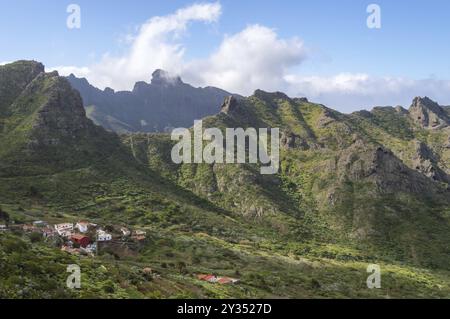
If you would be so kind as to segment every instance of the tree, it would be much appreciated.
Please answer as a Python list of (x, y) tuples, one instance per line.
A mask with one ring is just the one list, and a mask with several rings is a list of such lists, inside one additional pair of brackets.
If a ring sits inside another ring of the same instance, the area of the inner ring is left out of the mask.
[(9, 214), (0, 207), (0, 220), (2, 220), (7, 224), (9, 223), (10, 219), (10, 218)]
[(41, 241), (42, 237), (42, 234), (38, 232), (32, 232), (29, 236), (31, 242), (34, 243)]

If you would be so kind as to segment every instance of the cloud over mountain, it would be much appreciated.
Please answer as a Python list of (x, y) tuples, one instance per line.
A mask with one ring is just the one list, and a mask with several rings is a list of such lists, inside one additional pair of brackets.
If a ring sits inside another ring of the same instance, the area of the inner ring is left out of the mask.
[(275, 29), (258, 24), (249, 25), (242, 30), (233, 34), (225, 35), (221, 43), (204, 58), (188, 59), (186, 55), (185, 36), (191, 24), (197, 22), (208, 24), (218, 22), (222, 13), (222, 5), (218, 2), (213, 3), (198, 3), (180, 9), (169, 15), (152, 17), (140, 26), (136, 34), (128, 35), (129, 46), (123, 55), (114, 56), (106, 52), (99, 61), (91, 65), (81, 67), (69, 66), (53, 67), (63, 75), (75, 74), (79, 77), (85, 77), (94, 85), (100, 88), (111, 87), (117, 90), (130, 90), (137, 81), (146, 80), (155, 69), (164, 69), (175, 75), (180, 75), (188, 82), (198, 86), (216, 86), (228, 91), (249, 96), (255, 89), (263, 89), (269, 91), (283, 91), (292, 96), (306, 96), (315, 101), (333, 106), (344, 112), (381, 105), (407, 104), (414, 95), (426, 95), (450, 105), (450, 81), (431, 78), (420, 80), (400, 77), (375, 77), (365, 73), (343, 73), (327, 76), (305, 76), (297, 71), (308, 56), (308, 50), (299, 37), (283, 38), (278, 35)]
[(291, 75), (286, 76), (286, 81), (289, 82), (289, 87), (285, 90), (294, 96), (306, 96), (311, 99), (318, 102), (335, 107), (344, 112), (350, 112), (358, 110), (362, 108), (370, 109), (374, 106), (395, 105), (399, 105), (408, 106), (412, 96), (416, 95), (425, 96), (430, 96), (446, 104), (450, 103), (450, 81), (432, 78), (417, 80), (399, 77), (376, 77), (363, 73), (356, 74), (348, 73), (342, 73), (337, 75), (328, 77), (314, 76), (309, 77), (305, 76)]

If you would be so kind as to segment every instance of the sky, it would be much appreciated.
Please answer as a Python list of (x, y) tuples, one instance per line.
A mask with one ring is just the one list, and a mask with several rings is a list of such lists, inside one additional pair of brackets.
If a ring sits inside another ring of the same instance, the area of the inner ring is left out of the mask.
[[(386, 105), (401, 105), (408, 107), (415, 96), (428, 96), (443, 105), (450, 105), (450, 0), (371, 0), (317, 0), (313, 1), (283, 0), (154, 1), (136, 0), (57, 1), (51, 0), (0, 0), (0, 64), (22, 59), (36, 60), (45, 64), (47, 70), (57, 70), (63, 75), (73, 74), (86, 78), (94, 85), (100, 88), (111, 87), (116, 90), (131, 90), (136, 81), (150, 81), (152, 72), (159, 67), (195, 86), (216, 86), (234, 93), (249, 95), (256, 89), (285, 92), (291, 96), (306, 96), (312, 101), (346, 112)], [(376, 4), (379, 11), (367, 11), (370, 4)], [(76, 4), (80, 14), (67, 8), (72, 4)], [(379, 22), (376, 28), (368, 28)]]

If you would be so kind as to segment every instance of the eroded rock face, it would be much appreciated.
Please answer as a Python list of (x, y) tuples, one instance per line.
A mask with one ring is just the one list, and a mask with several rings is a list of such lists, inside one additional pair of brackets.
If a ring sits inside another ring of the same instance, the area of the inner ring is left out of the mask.
[(413, 102), (409, 110), (409, 113), (412, 120), (424, 128), (435, 129), (441, 128), (450, 125), (450, 119), (448, 115), (444, 109), (438, 104), (427, 97), (422, 98), (417, 96), (413, 101)]
[(228, 96), (224, 101), (224, 102), (221, 107), (221, 112), (225, 113), (226, 114), (230, 114), (236, 110), (238, 106), (238, 104), (237, 99), (233, 96)]
[(305, 151), (306, 150), (319, 148), (319, 145), (309, 139), (304, 138), (292, 132), (287, 131), (283, 131), (281, 134), (280, 141), (280, 145), (285, 149), (297, 149)]
[(371, 181), (375, 183), (379, 192), (384, 193), (396, 192), (427, 193), (437, 192), (436, 186), (432, 180), (428, 178), (421, 172), (413, 170), (407, 166), (388, 149), (382, 146), (378, 146), (368, 144), (361, 140), (359, 140), (350, 147), (342, 151), (336, 164), (333, 168), (341, 179), (348, 179), (353, 181), (364, 180)]
[(434, 180), (444, 182), (450, 182), (450, 178), (447, 175), (437, 164), (437, 159), (430, 148), (425, 144), (419, 141), (415, 141), (415, 154), (413, 158), (413, 164), (416, 170), (420, 172), (426, 176)]

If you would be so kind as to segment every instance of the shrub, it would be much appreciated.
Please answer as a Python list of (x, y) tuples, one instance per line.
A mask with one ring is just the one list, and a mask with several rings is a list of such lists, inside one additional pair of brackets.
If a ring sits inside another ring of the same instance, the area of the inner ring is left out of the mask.
[(29, 235), (29, 237), (31, 242), (34, 243), (38, 242), (42, 240), (42, 234), (37, 232), (34, 232)]

